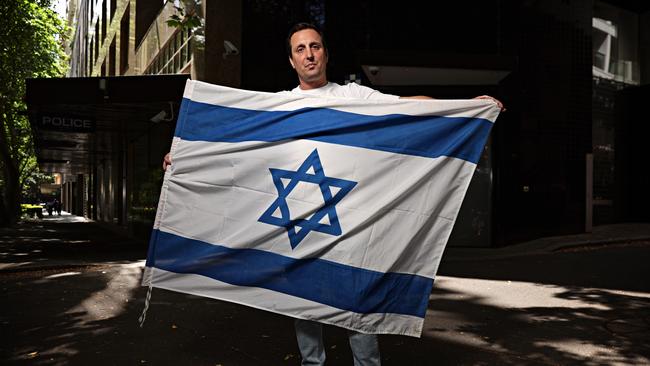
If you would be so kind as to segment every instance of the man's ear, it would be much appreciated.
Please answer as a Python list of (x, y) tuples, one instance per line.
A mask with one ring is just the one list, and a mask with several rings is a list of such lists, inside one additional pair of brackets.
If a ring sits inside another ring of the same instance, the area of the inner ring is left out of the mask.
[(289, 61), (293, 69), (295, 69), (295, 65), (291, 57), (289, 57)]

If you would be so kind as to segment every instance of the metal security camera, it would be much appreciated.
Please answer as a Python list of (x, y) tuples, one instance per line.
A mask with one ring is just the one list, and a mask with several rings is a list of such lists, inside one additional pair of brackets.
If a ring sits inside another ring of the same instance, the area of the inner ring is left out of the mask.
[(224, 40), (224, 48), (225, 50), (222, 56), (223, 56), (224, 60), (227, 56), (232, 55), (238, 55), (239, 51), (235, 45), (231, 42), (227, 40)]
[(169, 103), (170, 113), (167, 113), (164, 109), (157, 113), (157, 114), (150, 118), (150, 121), (154, 123), (167, 122), (171, 122), (174, 118), (174, 110), (173, 105), (170, 101)]
[(167, 116), (167, 113), (163, 110), (162, 110), (151, 118), (150, 117), (150, 121), (154, 123), (158, 123), (162, 121), (164, 121)]

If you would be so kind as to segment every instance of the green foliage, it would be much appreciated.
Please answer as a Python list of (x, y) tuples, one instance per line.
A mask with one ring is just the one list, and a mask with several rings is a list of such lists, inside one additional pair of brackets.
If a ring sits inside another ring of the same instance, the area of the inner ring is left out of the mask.
[(42, 206), (33, 204), (21, 204), (21, 207), (23, 211), (25, 211), (29, 209), (36, 209), (41, 208), (42, 210)]
[(198, 14), (197, 10), (200, 5), (200, 0), (194, 0), (184, 1), (184, 5), (181, 5), (179, 0), (167, 0), (168, 3), (173, 3), (176, 14), (171, 15), (166, 24), (171, 27), (180, 28), (181, 30), (185, 30), (189, 29), (194, 30), (204, 25), (201, 18)]
[(142, 176), (146, 177), (145, 181), (138, 182), (137, 189), (131, 193), (132, 204), (129, 210), (129, 221), (138, 221), (150, 223), (154, 221), (164, 173), (162, 170), (157, 167), (148, 170), (147, 174)]
[(6, 0), (0, 2), (0, 225), (13, 223), (20, 213), (21, 194), (31, 189), (45, 177), (39, 172), (34, 153), (31, 129), (26, 114), (26, 106), (24, 102), (26, 78), (63, 76), (67, 67), (67, 60), (62, 45), (66, 31), (66, 25), (50, 7), (50, 0)]
[(39, 205), (27, 204), (21, 204), (21, 216), (26, 217), (24, 216), (31, 217), (38, 217), (42, 218), (42, 213), (43, 207)]
[(25, 163), (26, 169), (22, 171), (20, 183), (21, 189), (22, 187), (21, 194), (22, 198), (21, 202), (37, 202), (42, 199), (40, 189), (42, 183), (54, 183), (54, 177), (50, 174), (44, 173), (39, 170), (35, 156), (32, 155)]

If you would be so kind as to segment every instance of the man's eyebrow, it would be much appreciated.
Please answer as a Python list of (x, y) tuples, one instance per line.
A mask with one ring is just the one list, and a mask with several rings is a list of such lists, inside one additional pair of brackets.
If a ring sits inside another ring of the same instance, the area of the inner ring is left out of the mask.
[(320, 41), (312, 41), (307, 44), (301, 42), (297, 44), (292, 48), (297, 49), (301, 47), (305, 47), (309, 46), (310, 47), (316, 45), (323, 47), (322, 46), (322, 42)]

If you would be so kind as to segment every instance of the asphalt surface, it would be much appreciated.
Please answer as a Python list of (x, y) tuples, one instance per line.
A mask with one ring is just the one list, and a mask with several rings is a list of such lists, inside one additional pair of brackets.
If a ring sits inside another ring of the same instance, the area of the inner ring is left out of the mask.
[[(146, 291), (140, 284), (147, 244), (120, 235), (104, 226), (67, 215), (25, 222), (12, 229), (0, 229), (0, 286), (2, 293), (0, 320), (0, 364), (9, 365), (300, 365), (300, 359), (290, 318), (226, 302), (155, 289), (144, 326), (139, 328), (138, 319), (144, 306)], [(501, 249), (447, 248), (430, 300), (422, 337), (380, 336), (383, 365), (650, 365), (650, 224), (630, 224), (599, 228), (591, 235), (549, 238)], [(325, 337), (329, 365), (352, 365), (352, 360), (345, 330), (326, 326)]]

